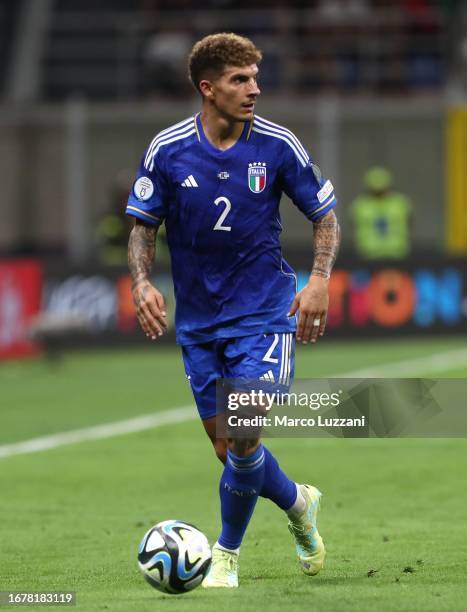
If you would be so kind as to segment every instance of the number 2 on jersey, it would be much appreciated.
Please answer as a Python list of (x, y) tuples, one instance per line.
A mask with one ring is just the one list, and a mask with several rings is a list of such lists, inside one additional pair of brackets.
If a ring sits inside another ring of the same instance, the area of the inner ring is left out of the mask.
[(231, 210), (231, 202), (227, 197), (221, 196), (216, 199), (213, 203), (217, 206), (222, 203), (224, 203), (225, 207), (218, 219), (213, 229), (219, 231), (231, 231), (231, 226), (222, 225)]

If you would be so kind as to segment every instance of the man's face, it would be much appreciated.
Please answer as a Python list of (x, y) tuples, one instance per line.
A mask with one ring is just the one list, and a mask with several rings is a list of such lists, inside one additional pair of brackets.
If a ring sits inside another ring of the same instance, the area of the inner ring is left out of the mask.
[(255, 107), (256, 100), (260, 93), (257, 83), (258, 66), (254, 64), (244, 67), (240, 67), (227, 65), (224, 69), (222, 75), (215, 80), (211, 81), (201, 81), (200, 84), (203, 92), (215, 106), (221, 115), (237, 121), (248, 121), (252, 119)]

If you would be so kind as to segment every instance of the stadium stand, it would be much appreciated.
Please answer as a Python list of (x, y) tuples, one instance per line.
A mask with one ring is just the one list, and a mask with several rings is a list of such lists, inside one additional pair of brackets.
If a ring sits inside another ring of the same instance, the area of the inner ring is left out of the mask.
[(22, 7), (22, 0), (3, 0), (0, 4), (0, 94), (3, 94), (6, 86), (6, 81), (11, 58), (12, 44), (14, 39), (13, 34), (16, 28), (18, 17)]
[[(79, 3), (69, 0), (55, 0), (45, 36), (45, 50), (41, 59), (41, 98), (48, 100), (62, 100), (77, 93), (94, 100), (137, 99), (153, 95), (176, 96), (186, 93), (184, 62), (180, 60), (194, 40), (210, 32), (229, 29), (254, 38), (256, 43), (264, 49), (266, 58), (262, 71), (263, 83), (271, 93), (292, 93), (318, 94), (330, 91), (342, 94), (399, 94), (440, 91), (446, 81), (449, 46), (449, 23), (454, 21), (455, 0), (400, 0), (390, 3), (379, 0), (322, 0), (289, 2), (252, 0), (213, 0), (197, 3), (195, 11), (192, 3), (185, 0), (142, 0), (138, 3), (128, 0), (83, 0)], [(2, 3), (0, 15), (0, 33), (9, 29), (19, 4), (11, 0)], [(164, 78), (175, 66), (181, 71), (172, 79)], [(11, 37), (1, 36), (2, 46), (8, 46)], [(4, 74), (8, 55), (2, 52), (2, 60)]]

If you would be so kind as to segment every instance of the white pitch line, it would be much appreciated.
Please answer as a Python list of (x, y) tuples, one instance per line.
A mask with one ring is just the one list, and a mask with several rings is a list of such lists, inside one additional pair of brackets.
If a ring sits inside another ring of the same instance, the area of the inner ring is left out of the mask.
[(436, 373), (440, 373), (458, 367), (464, 367), (467, 361), (467, 349), (457, 349), (442, 353), (395, 362), (391, 362), (384, 364), (379, 364), (374, 367), (334, 374), (327, 378), (409, 378)]
[[(125, 420), (39, 437), (24, 441), (0, 446), (0, 459), (16, 455), (38, 452), (85, 441), (104, 439), (160, 427), (165, 425), (186, 422), (198, 417), (195, 406), (185, 406), (153, 414), (145, 415)], [(459, 349), (433, 355), (383, 364), (370, 368), (335, 374), (321, 378), (407, 378), (434, 373), (440, 373), (457, 366), (462, 368), (467, 362), (467, 349)]]
[(165, 411), (110, 423), (35, 438), (15, 443), (0, 446), (0, 458), (6, 458), (14, 455), (25, 454), (48, 450), (58, 447), (85, 441), (104, 439), (159, 427), (170, 424), (185, 422), (197, 418), (196, 406), (186, 406)]

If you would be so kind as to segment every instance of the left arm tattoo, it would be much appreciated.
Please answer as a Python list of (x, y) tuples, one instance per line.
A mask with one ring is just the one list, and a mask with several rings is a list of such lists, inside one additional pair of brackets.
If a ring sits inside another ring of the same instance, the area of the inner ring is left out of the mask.
[(317, 276), (329, 279), (337, 255), (340, 242), (340, 227), (335, 212), (332, 210), (325, 215), (313, 223), (314, 233), (314, 238), (313, 245), (314, 255), (313, 268), (311, 274)]

